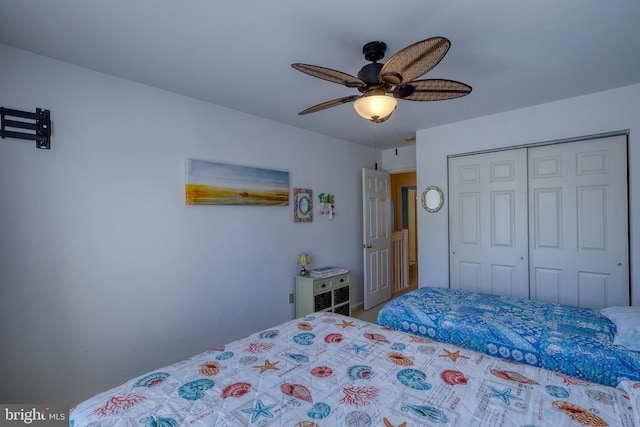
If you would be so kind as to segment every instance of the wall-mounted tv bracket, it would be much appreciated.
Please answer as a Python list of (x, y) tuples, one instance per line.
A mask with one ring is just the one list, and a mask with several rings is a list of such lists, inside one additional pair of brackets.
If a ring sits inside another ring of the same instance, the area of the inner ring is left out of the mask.
[[(51, 123), (49, 110), (37, 108), (35, 113), (21, 111), (0, 107), (0, 137), (4, 137), (32, 140), (36, 140), (36, 148), (45, 149), (50, 149)], [(9, 130), (5, 128), (14, 128), (34, 130), (36, 133), (25, 133)], [(33, 120), (36, 122), (34, 124), (27, 121), (19, 120), (13, 120), (9, 117)]]

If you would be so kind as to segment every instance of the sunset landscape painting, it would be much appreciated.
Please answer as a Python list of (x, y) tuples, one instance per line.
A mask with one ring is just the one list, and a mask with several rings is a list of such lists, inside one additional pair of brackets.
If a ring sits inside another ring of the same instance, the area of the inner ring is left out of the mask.
[(289, 173), (284, 171), (271, 170), (190, 159), (188, 158), (186, 168), (186, 205), (238, 205), (287, 206), (289, 202)]

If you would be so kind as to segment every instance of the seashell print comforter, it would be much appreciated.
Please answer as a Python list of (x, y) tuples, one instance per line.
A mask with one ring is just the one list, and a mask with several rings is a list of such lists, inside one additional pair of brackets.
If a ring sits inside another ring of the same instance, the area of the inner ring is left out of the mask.
[(524, 426), (640, 426), (640, 382), (624, 381), (616, 388), (595, 384), (559, 373), (501, 359), (333, 313), (315, 313), (304, 318), (292, 320), (131, 380), (78, 404), (71, 412), (70, 426), (161, 426), (166, 427), (189, 426), (335, 427), (340, 426)]

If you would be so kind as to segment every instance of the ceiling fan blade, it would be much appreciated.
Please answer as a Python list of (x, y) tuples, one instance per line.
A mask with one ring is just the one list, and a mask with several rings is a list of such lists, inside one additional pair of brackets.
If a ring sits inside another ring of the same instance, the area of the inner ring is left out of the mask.
[(426, 79), (414, 81), (408, 84), (399, 86), (393, 91), (393, 96), (404, 100), (419, 101), (435, 101), (453, 99), (467, 95), (473, 90), (470, 86), (463, 83), (451, 80), (441, 79)]
[(294, 69), (315, 77), (349, 87), (354, 88), (362, 87), (366, 86), (365, 82), (356, 77), (342, 72), (327, 68), (313, 65), (298, 63), (290, 64)]
[(345, 97), (336, 99), (324, 102), (308, 108), (298, 113), (299, 115), (303, 115), (319, 111), (347, 103), (352, 102), (364, 95), (352, 95)]
[(396, 85), (410, 82), (424, 74), (430, 70), (438, 64), (446, 54), (449, 49), (451, 44), (449, 40), (443, 37), (434, 37), (413, 44), (401, 50), (395, 54), (388, 60), (379, 73), (379, 79), (388, 83)]

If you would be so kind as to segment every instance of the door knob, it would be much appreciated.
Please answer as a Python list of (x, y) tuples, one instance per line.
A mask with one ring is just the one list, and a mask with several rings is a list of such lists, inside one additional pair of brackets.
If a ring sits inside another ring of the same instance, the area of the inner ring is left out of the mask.
[(362, 247), (365, 248), (372, 248), (372, 245), (370, 244), (363, 244)]

